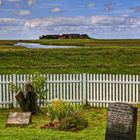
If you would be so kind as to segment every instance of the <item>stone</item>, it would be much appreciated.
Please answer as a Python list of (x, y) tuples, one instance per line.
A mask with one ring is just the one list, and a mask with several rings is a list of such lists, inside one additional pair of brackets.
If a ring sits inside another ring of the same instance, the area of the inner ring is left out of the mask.
[(125, 103), (113, 103), (109, 104), (107, 120), (107, 124), (106, 131), (105, 140), (136, 140), (136, 136), (137, 120), (137, 107), (135, 107)]
[(21, 126), (30, 124), (32, 121), (32, 116), (31, 112), (10, 112), (8, 118), (6, 125), (7, 127), (10, 126)]

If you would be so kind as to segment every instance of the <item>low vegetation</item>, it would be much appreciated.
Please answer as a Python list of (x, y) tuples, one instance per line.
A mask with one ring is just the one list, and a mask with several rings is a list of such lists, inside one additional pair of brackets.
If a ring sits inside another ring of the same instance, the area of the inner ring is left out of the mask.
[(50, 103), (48, 104), (47, 109), (48, 115), (50, 122), (42, 127), (43, 128), (51, 128), (60, 130), (71, 131), (78, 131), (83, 129), (87, 127), (88, 126), (88, 122), (85, 118), (83, 112), (83, 108), (80, 106), (76, 106), (70, 103), (67, 103), (62, 100), (56, 99), (55, 99)]
[(58, 125), (59, 130), (72, 131), (72, 132), (79, 131), (86, 128), (88, 125), (88, 121), (87, 121), (82, 113), (83, 112), (75, 111), (77, 112), (73, 112), (71, 113), (63, 119), (62, 120), (59, 126)]
[(40, 105), (41, 107), (41, 102), (39, 102), (39, 107), (37, 103), (39, 101), (41, 101), (41, 99), (45, 99), (45, 97), (47, 93), (47, 89), (44, 89), (44, 86), (46, 79), (38, 73), (36, 73), (32, 78), (32, 80), (28, 78), (27, 81), (28, 81), (25, 85), (21, 87), (20, 85), (14, 85), (14, 83), (10, 83), (10, 90), (13, 94), (13, 92), (17, 94), (16, 95), (15, 97), (22, 111), (31, 112), (33, 113), (31, 114), (37, 114), (39, 111)]
[[(36, 73), (36, 71), (43, 73), (88, 73), (129, 74), (140, 74), (140, 40), (87, 40), (89, 39), (81, 40), (77, 39), (78, 40), (32, 40), (20, 41), (22, 42), (31, 42), (44, 44), (61, 45), (75, 45), (82, 46), (81, 48), (65, 49), (28, 49), (23, 47), (13, 46), (12, 45), (19, 41), (0, 41), (0, 74), (27, 73)], [(21, 128), (13, 127), (15, 128), (5, 128), (5, 126), (9, 112), (16, 111), (21, 111), (18, 109), (0, 109), (0, 139), (5, 140), (24, 140), (26, 139), (31, 140), (35, 139), (36, 140), (92, 140), (104, 140), (105, 137), (107, 109), (103, 108), (94, 108), (84, 109), (85, 118), (80, 111), (76, 111), (73, 107), (69, 110), (65, 111), (64, 114), (60, 111), (67, 108), (67, 105), (65, 108), (61, 108), (64, 104), (60, 104), (60, 108), (56, 104), (56, 111), (50, 104), (49, 108), (43, 109), (41, 113), (33, 116), (32, 124), (28, 126)], [(140, 106), (138, 106), (138, 114), (137, 135), (137, 139), (140, 139)], [(57, 129), (42, 129), (40, 128), (46, 124), (55, 125)], [(75, 130), (77, 132), (70, 132)], [(69, 132), (65, 132), (64, 130), (69, 131)], [(60, 123), (57, 123), (59, 119)], [(86, 126), (88, 121), (88, 127)], [(76, 127), (77, 129), (82, 131), (77, 131)], [(46, 114), (47, 110), (49, 112)]]
[[(42, 111), (45, 112), (38, 115), (33, 116), (32, 123), (32, 124), (26, 127), (20, 128), (5, 128), (5, 124), (7, 120), (7, 117), (10, 111), (12, 112), (15, 111), (21, 111), (18, 109), (6, 109), (0, 110), (0, 139), (3, 140), (24, 140), (26, 139), (31, 140), (35, 139), (36, 140), (78, 140), (104, 140), (105, 136), (106, 126), (106, 122), (107, 110), (103, 108), (89, 108), (91, 109), (86, 109), (84, 110), (85, 116), (89, 123), (89, 126), (86, 128), (80, 131), (76, 132), (68, 132), (50, 129), (42, 129), (39, 127), (49, 122), (49, 118), (47, 117), (45, 109)], [(139, 105), (138, 115), (137, 134), (137, 140), (139, 140), (140, 138), (140, 107)]]
[[(0, 45), (0, 74), (24, 73), (36, 73), (37, 70), (41, 73), (93, 73), (124, 74), (140, 74), (140, 40), (92, 40), (86, 39), (81, 40), (77, 39), (73, 40), (69, 39), (67, 40), (31, 40), (27, 42), (38, 42), (44, 44), (73, 45), (84, 46), (80, 48), (50, 49), (29, 49), (22, 47), (14, 46), (8, 45), (10, 46), (6, 46)], [(4, 42), (0, 41), (0, 44)], [(10, 40), (6, 42), (11, 42)], [(26, 42), (28, 41), (23, 41)]]
[(71, 45), (69, 46), (73, 45), (86, 47), (98, 47), (96, 46), (103, 47), (110, 47), (108, 46), (112, 47), (115, 46), (124, 48), (125, 47), (136, 47), (136, 46), (140, 47), (140, 39), (126, 39), (118, 40), (120, 39), (113, 40), (113, 39), (108, 40), (94, 39), (47, 39), (49, 40), (46, 39), (42, 40), (20, 40), (20, 42), (24, 42), (31, 43), (29, 42), (35, 43), (39, 43), (45, 45)]

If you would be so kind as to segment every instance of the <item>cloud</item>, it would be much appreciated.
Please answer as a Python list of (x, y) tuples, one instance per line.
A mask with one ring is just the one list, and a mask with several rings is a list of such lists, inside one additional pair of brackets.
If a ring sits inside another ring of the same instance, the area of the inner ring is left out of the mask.
[(0, 18), (0, 31), (1, 29), (0, 35), (5, 34), (10, 34), (17, 33), (20, 29), (21, 31), (21, 29), (23, 25), (23, 20), (14, 18)]
[(20, 24), (22, 20), (14, 18), (0, 18), (0, 25), (3, 24), (4, 25), (8, 25), (9, 26), (15, 24), (13, 25), (17, 25)]
[(22, 0), (7, 0), (10, 2), (20, 2)]
[(52, 17), (45, 18), (39, 19), (41, 18), (37, 19), (28, 20), (25, 22), (25, 26), (29, 28), (40, 28), (44, 27), (42, 28), (48, 27), (50, 28), (51, 26), (51, 28), (55, 26), (58, 27), (70, 26), (77, 27), (82, 25), (83, 26), (89, 25), (91, 22), (90, 23), (90, 18), (82, 16), (78, 17), (54, 17), (56, 18)]
[(137, 6), (129, 8), (134, 12), (137, 13), (140, 13), (140, 5)]
[(88, 3), (87, 6), (87, 8), (95, 8), (96, 6), (96, 4), (94, 3)]
[(54, 13), (58, 13), (62, 11), (59, 7), (55, 7), (51, 9), (50, 8), (50, 12)]
[(104, 11), (107, 12), (113, 11), (115, 7), (115, 4), (110, 1), (106, 1), (106, 3), (104, 5)]
[(27, 0), (28, 7), (29, 6), (33, 6), (35, 4), (35, 0)]
[(3, 0), (0, 0), (0, 6), (3, 5)]
[[(35, 0), (26, 0), (26, 1), (29, 7), (30, 6), (31, 6), (35, 4)], [(21, 0), (7, 0), (10, 2), (16, 2), (14, 3), (19, 2), (23, 0)], [(1, 0), (1, 1), (2, 1), (3, 0)]]
[(21, 10), (19, 11), (15, 11), (14, 13), (18, 15), (23, 16), (30, 15), (32, 13), (30, 11), (26, 10)]
[(104, 15), (100, 16), (93, 16), (85, 17), (87, 16), (67, 17), (49, 17), (45, 18), (27, 19), (6, 18), (0, 18), (0, 27), (1, 33), (0, 31), (0, 36), (2, 36), (2, 34), (7, 34), (9, 37), (10, 33), (12, 38), (13, 33), (16, 34), (24, 34), (25, 36), (29, 36), (38, 38), (39, 35), (46, 34), (52, 34), (73, 33), (86, 33), (93, 37), (97, 37), (99, 36), (104, 38), (110, 36), (110, 38), (114, 37), (116, 35), (119, 39), (119, 37), (124, 35), (124, 39), (128, 34), (131, 38), (131, 36), (135, 36), (136, 34), (140, 34), (140, 17), (122, 16), (108, 16)]
[(138, 17), (120, 16), (113, 16), (115, 17), (107, 16), (92, 16), (90, 17), (81, 16), (77, 17), (54, 17), (56, 18), (51, 17), (42, 19), (35, 19), (29, 20), (25, 22), (24, 27), (25, 27), (29, 29), (47, 29), (55, 31), (60, 31), (60, 29), (63, 33), (63, 28), (65, 31), (65, 29), (69, 32), (74, 32), (77, 28), (79, 31), (80, 32), (85, 32), (84, 29), (88, 30), (88, 32), (92, 32), (89, 30), (98, 30), (98, 32), (104, 32), (105, 30), (110, 31), (131, 31), (135, 29), (138, 29), (136, 30), (140, 31), (140, 18)]

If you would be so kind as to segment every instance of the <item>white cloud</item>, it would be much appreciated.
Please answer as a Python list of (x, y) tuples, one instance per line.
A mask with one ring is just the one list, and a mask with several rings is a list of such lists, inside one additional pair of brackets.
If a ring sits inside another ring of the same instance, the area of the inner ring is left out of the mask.
[(79, 25), (85, 26), (90, 24), (90, 18), (82, 16), (78, 16), (80, 17), (54, 17), (56, 18), (52, 17), (45, 18), (39, 19), (35, 19), (29, 20), (25, 22), (25, 26), (31, 28), (47, 27), (58, 26), (56, 27), (60, 26), (58, 27), (63, 26), (61, 27), (68, 26), (72, 26), (76, 27), (81, 26)]
[(20, 2), (22, 0), (7, 0), (10, 2)]
[(17, 33), (20, 29), (21, 31), (21, 29), (23, 25), (23, 20), (14, 18), (0, 18), (0, 31), (1, 29), (0, 35), (3, 34), (8, 34)]
[(32, 6), (35, 2), (35, 0), (27, 0), (27, 4), (30, 6)]
[[(26, 0), (26, 1), (28, 5), (29, 6), (33, 6), (31, 5), (35, 4), (35, 0)], [(10, 2), (19, 2), (23, 0), (21, 0), (7, 0)], [(1, 1), (3, 0), (0, 0)]]
[(126, 24), (126, 22), (130, 22), (126, 19), (128, 18), (129, 20), (129, 17), (125, 16), (113, 16), (115, 17), (107, 16), (93, 16), (92, 19), (92, 21), (91, 21), (93, 24), (104, 25), (108, 26), (113, 25), (111, 26), (115, 25), (119, 25)]
[(50, 12), (54, 13), (58, 13), (62, 11), (59, 7), (55, 7), (51, 9)]
[(18, 15), (25, 16), (31, 14), (31, 12), (27, 10), (22, 10), (14, 12), (14, 13)]
[(88, 3), (87, 6), (87, 8), (95, 8), (96, 6), (96, 4), (94, 3)]
[(23, 20), (14, 18), (0, 18), (0, 26), (2, 24), (7, 25), (16, 24), (16, 25), (21, 23)]
[(3, 3), (3, 0), (0, 0), (0, 7)]
[(107, 35), (111, 37), (120, 35), (125, 37), (127, 35), (132, 36), (138, 34), (140, 34), (140, 17), (122, 16), (112, 16), (114, 17), (102, 15), (104, 16), (92, 16), (88, 17), (84, 16), (70, 17), (49, 17), (45, 18), (27, 19), (6, 18), (0, 18), (0, 30), (1, 30), (0, 34), (1, 34), (5, 33), (10, 34), (10, 32), (12, 37), (12, 32), (19, 34), (23, 33), (27, 36), (32, 33), (33, 36), (36, 36), (36, 39), (39, 35), (46, 34), (53, 34), (72, 33), (86, 33), (94, 37), (99, 36), (106, 37)]
[(100, 33), (104, 34), (105, 32), (110, 33), (108, 32), (113, 32), (114, 34), (117, 32), (131, 32), (131, 33), (135, 30), (137, 30), (137, 32), (140, 32), (140, 18), (138, 17), (120, 16), (110, 17), (112, 16), (92, 16), (90, 17), (80, 16), (78, 17), (54, 17), (56, 18), (51, 17), (42, 19), (35, 19), (29, 20), (25, 22), (24, 27), (29, 30), (39, 30), (46, 31), (46, 33), (77, 33), (75, 32), (80, 33), (98, 34)]

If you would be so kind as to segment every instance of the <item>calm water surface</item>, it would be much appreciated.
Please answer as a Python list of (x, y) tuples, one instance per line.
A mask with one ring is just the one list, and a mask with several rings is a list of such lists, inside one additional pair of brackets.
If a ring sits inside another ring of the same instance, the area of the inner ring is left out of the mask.
[(77, 46), (63, 46), (49, 45), (43, 45), (35, 43), (18, 43), (14, 45), (17, 46), (22, 46), (28, 48), (47, 48), (45, 49), (52, 48), (81, 48)]

